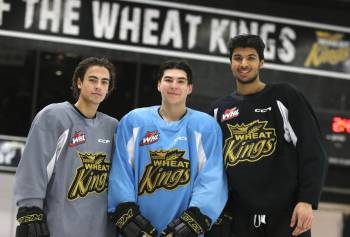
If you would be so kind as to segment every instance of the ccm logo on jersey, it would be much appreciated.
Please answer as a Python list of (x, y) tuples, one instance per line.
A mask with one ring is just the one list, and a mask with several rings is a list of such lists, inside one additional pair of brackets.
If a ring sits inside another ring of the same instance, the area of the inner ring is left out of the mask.
[(271, 107), (267, 107), (269, 108), (261, 109), (255, 109), (254, 112), (257, 112), (264, 113), (268, 111), (271, 111)]
[(76, 131), (73, 135), (71, 139), (71, 141), (69, 145), (69, 147), (73, 147), (79, 145), (83, 143), (85, 143), (86, 140), (85, 135), (85, 134), (80, 131)]
[(98, 142), (101, 143), (106, 143), (104, 144), (110, 143), (110, 140), (106, 139), (98, 139)]
[(140, 143), (140, 146), (152, 144), (158, 141), (159, 139), (159, 135), (158, 130), (153, 130), (155, 131), (147, 131), (146, 135), (143, 137)]
[(233, 107), (235, 108), (227, 109), (226, 109), (222, 116), (221, 122), (232, 119), (233, 118), (238, 116), (239, 114), (239, 109), (238, 111), (237, 107)]

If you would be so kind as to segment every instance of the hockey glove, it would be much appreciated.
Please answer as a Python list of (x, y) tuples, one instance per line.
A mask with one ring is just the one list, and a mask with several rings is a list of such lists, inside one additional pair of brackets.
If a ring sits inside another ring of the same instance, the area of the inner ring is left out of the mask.
[(36, 207), (20, 207), (17, 214), (17, 221), (18, 221), (20, 225), (16, 227), (16, 237), (49, 237), (50, 235), (46, 221), (46, 216), (44, 213), (40, 208)]
[(157, 236), (157, 231), (153, 225), (144, 217), (140, 213), (138, 206), (132, 202), (128, 202), (119, 204), (114, 213), (109, 214), (109, 217), (116, 227), (118, 233), (122, 234), (123, 237), (153, 237)]
[(204, 233), (210, 228), (211, 220), (208, 216), (202, 214), (197, 207), (191, 207), (182, 213), (180, 217), (172, 221), (162, 233), (161, 236), (164, 237), (196, 237)]
[(228, 212), (223, 212), (217, 220), (212, 226), (212, 227), (209, 231), (205, 233), (205, 237), (219, 237), (217, 236), (224, 237), (228, 237), (232, 235), (231, 230), (232, 214)]

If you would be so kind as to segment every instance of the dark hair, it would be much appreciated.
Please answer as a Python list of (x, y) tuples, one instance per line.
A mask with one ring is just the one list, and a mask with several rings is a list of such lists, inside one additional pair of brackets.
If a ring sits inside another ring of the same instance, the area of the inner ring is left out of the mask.
[(238, 35), (234, 37), (231, 38), (228, 44), (228, 45), (230, 60), (231, 62), (232, 58), (233, 50), (240, 47), (245, 48), (247, 47), (255, 49), (258, 55), (260, 60), (264, 60), (264, 53), (265, 45), (262, 39), (257, 35), (248, 34), (244, 34), (242, 35)]
[(93, 66), (99, 66), (104, 67), (108, 70), (110, 75), (110, 79), (108, 91), (107, 96), (109, 95), (114, 88), (115, 84), (115, 68), (113, 64), (107, 59), (105, 58), (90, 57), (81, 61), (75, 69), (72, 79), (72, 84), (71, 88), (73, 92), (74, 99), (78, 99), (80, 94), (80, 90), (77, 85), (79, 78), (82, 82), (84, 79), (85, 74), (88, 69)]
[(190, 67), (186, 61), (178, 60), (170, 60), (161, 64), (159, 68), (158, 75), (158, 81), (160, 81), (162, 79), (164, 72), (165, 71), (169, 69), (179, 69), (185, 71), (187, 75), (188, 84), (193, 84), (192, 77), (192, 71)]

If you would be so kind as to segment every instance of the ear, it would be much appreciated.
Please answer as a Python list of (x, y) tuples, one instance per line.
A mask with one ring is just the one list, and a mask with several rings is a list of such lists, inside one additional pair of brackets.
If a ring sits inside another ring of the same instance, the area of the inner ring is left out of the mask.
[(263, 68), (264, 60), (261, 60), (260, 62), (259, 69)]
[(80, 90), (82, 86), (82, 82), (80, 78), (78, 78), (77, 83), (78, 90), (79, 88)]
[(161, 92), (160, 87), (161, 82), (162, 81), (158, 80), (157, 85), (157, 89), (160, 93)]
[(193, 84), (189, 84), (188, 86), (188, 90), (187, 95), (190, 95), (192, 92), (193, 88)]

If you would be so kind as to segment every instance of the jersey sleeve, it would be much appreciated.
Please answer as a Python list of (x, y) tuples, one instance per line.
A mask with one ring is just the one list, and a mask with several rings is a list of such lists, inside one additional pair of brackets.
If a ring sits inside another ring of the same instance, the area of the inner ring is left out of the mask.
[(318, 122), (312, 107), (301, 93), (293, 90), (290, 95), (288, 107), (289, 107), (288, 118), (295, 135), (294, 141), (298, 156), (299, 176), (298, 201), (310, 203), (314, 209), (317, 209), (322, 189), (324, 183), (327, 166), (327, 156), (323, 142)]
[(108, 196), (108, 212), (112, 213), (119, 204), (125, 202), (136, 202), (136, 193), (134, 183), (135, 178), (133, 168), (133, 159), (135, 143), (135, 140), (133, 132), (135, 131), (131, 124), (131, 117), (129, 113), (121, 120), (118, 127), (116, 131), (115, 149), (112, 162), (112, 166), (109, 177)]
[(59, 136), (59, 132), (55, 129), (56, 125), (53, 125), (52, 118), (49, 118), (46, 113), (39, 113), (34, 120), (28, 135), (23, 153), (16, 171), (16, 178), (14, 191), (16, 203), (20, 206), (36, 206), (43, 207), (43, 201), (46, 195), (47, 186), (53, 170), (50, 170), (50, 162), (54, 156), (58, 146)]
[(196, 137), (198, 155), (199, 159), (205, 161), (203, 166), (199, 168), (199, 172), (194, 182), (194, 186), (191, 201), (189, 207), (198, 207), (202, 213), (210, 217), (213, 224), (221, 213), (226, 203), (228, 194), (227, 187), (227, 180), (223, 162), (222, 147), (222, 133), (220, 128), (216, 122), (212, 119), (210, 119), (211, 123), (209, 129), (205, 131)]

